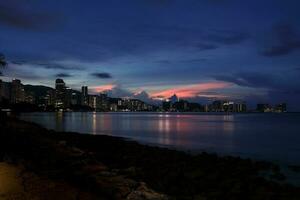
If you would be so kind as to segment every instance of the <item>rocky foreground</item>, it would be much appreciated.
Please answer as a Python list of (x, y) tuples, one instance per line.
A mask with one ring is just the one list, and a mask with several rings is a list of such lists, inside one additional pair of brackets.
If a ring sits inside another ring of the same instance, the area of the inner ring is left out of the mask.
[(197, 155), (190, 155), (186, 153), (162, 148), (146, 146), (119, 138), (107, 136), (98, 136), (83, 134), (51, 131), (34, 124), (13, 119), (1, 119), (0, 126), (0, 199), (65, 199), (187, 199), (211, 200), (219, 199), (242, 200), (253, 199), (264, 200), (282, 199), (293, 200), (300, 199), (300, 188), (284, 183), (285, 178), (280, 172), (279, 167), (271, 163), (233, 157), (220, 157), (216, 155), (204, 153)]

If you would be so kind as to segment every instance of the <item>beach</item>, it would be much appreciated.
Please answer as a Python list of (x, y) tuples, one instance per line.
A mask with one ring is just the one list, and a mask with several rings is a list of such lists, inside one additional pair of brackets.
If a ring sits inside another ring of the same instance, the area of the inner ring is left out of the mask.
[[(34, 199), (144, 199), (265, 199), (300, 199), (300, 189), (287, 183), (278, 166), (269, 162), (252, 160), (229, 156), (220, 156), (203, 152), (196, 155), (192, 155), (185, 152), (140, 144), (134, 141), (130, 141), (124, 138), (101, 135), (92, 135), (67, 132), (58, 132), (46, 129), (38, 125), (13, 118), (9, 118), (1, 121), (0, 152), (1, 165), (0, 170), (0, 175), (6, 174), (9, 180), (13, 180), (10, 187), (15, 188), (11, 195), (21, 195), (21, 199), (27, 197), (23, 195), (24, 183), (22, 188), (16, 178), (16, 173), (23, 171), (18, 177), (22, 180), (23, 176), (30, 174), (34, 181), (25, 182), (25, 188), (36, 188), (27, 194), (35, 195)], [(0, 187), (1, 196), (8, 186)], [(40, 196), (39, 194), (44, 194), (46, 189), (47, 197)], [(44, 187), (35, 187), (39, 185)]]

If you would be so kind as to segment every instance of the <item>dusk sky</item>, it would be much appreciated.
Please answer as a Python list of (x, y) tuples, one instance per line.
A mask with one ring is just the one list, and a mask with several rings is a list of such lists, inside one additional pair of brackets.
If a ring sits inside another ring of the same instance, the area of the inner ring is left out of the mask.
[(7, 81), (18, 77), (24, 84), (45, 85), (53, 87), (56, 77), (63, 78), (68, 86), (78, 90), (83, 85), (88, 85), (91, 93), (108, 90), (111, 96), (127, 97), (137, 97), (145, 100), (169, 97), (175, 93), (181, 98), (203, 103), (215, 99), (246, 100), (251, 106), (255, 103), (276, 103), (287, 102), (289, 110), (300, 111), (300, 1), (296, 0), (177, 0), (112, 0), (106, 1), (94, 0), (0, 0), (0, 51), (7, 57), (8, 65), (0, 78)]

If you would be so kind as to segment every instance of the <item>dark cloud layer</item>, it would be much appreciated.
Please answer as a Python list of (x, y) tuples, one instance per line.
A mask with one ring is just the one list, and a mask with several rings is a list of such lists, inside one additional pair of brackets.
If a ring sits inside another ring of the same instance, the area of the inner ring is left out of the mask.
[(112, 75), (108, 73), (104, 73), (106, 72), (102, 73), (92, 73), (91, 76), (101, 79), (108, 79), (112, 78)]
[(52, 13), (52, 14), (45, 12), (39, 11), (35, 11), (28, 9), (24, 9), (29, 2), (30, 4), (30, 1), (20, 0), (9, 0), (11, 1), (6, 1), (0, 2), (0, 24), (2, 24), (13, 27), (18, 28), (33, 30), (47, 30), (50, 28), (54, 27), (56, 24), (61, 23), (62, 18), (57, 14), (59, 13)]
[(55, 75), (55, 77), (60, 78), (66, 78), (74, 76), (73, 75), (66, 73), (59, 73)]
[[(130, 1), (116, 0), (105, 1), (93, 0), (86, 1), (82, 0), (71, 1), (67, 0), (54, 1), (50, 0), (0, 0), (0, 51), (4, 53), (8, 59), (8, 68), (2, 70), (6, 78), (24, 78), (24, 82), (52, 84), (55, 74), (62, 77), (75, 76), (68, 80), (72, 86), (79, 88), (83, 83), (91, 86), (113, 81), (119, 84), (124, 88), (114, 88), (113, 94), (124, 95), (146, 99), (148, 98), (146, 93), (133, 94), (129, 91), (146, 88), (150, 91), (159, 90), (165, 87), (175, 88), (179, 85), (187, 85), (210, 81), (212, 77), (218, 80), (233, 83), (231, 88), (227, 88), (217, 93), (206, 93), (207, 97), (218, 97), (229, 94), (238, 93), (242, 96), (267, 96), (265, 91), (269, 91), (268, 95), (283, 99), (285, 94), (288, 100), (299, 98), (296, 94), (300, 84), (298, 80), (299, 70), (294, 68), (299, 67), (300, 33), (298, 29), (300, 24), (299, 1), (259, 0), (248, 1), (228, 0), (134, 0)], [(273, 30), (269, 28), (270, 24), (277, 24), (283, 22), (290, 25), (277, 25)], [(261, 94), (246, 94), (257, 89)], [(103, 66), (104, 71), (110, 66), (108, 73), (103, 72), (98, 66)], [(283, 69), (287, 69), (287, 74), (281, 74)], [(268, 59), (281, 56), (281, 59)], [(29, 77), (35, 74), (41, 77)], [(200, 100), (206, 97), (194, 97)]]
[(297, 84), (298, 83), (294, 81), (289, 83), (289, 82), (284, 81), (284, 78), (276, 76), (270, 76), (270, 75), (266, 73), (256, 72), (241, 72), (230, 75), (220, 75), (214, 76), (215, 79), (221, 81), (230, 82), (240, 86), (246, 87), (257, 88), (263, 88), (267, 89), (271, 92), (272, 90), (272, 93), (278, 92), (288, 94), (300, 94), (300, 90)]
[(19, 65), (21, 66), (23, 65), (27, 65), (37, 67), (48, 69), (68, 70), (84, 70), (84, 68), (79, 66), (72, 66), (60, 64), (48, 62), (44, 62), (28, 61), (13, 61), (9, 62), (15, 65)]
[(300, 35), (294, 27), (290, 25), (278, 25), (274, 27), (273, 31), (273, 35), (275, 35), (277, 39), (273, 45), (267, 48), (263, 51), (263, 55), (268, 57), (283, 56), (291, 53), (297, 50), (300, 50)]
[(219, 30), (211, 33), (206, 36), (207, 39), (218, 44), (231, 45), (238, 44), (250, 38), (250, 35), (244, 32), (239, 32), (227, 30)]
[(251, 87), (272, 87), (274, 86), (274, 82), (272, 77), (271, 77), (266, 74), (261, 73), (257, 72), (242, 72), (238, 73), (230, 75), (218, 75), (214, 76), (215, 79), (221, 81), (230, 82), (240, 86)]

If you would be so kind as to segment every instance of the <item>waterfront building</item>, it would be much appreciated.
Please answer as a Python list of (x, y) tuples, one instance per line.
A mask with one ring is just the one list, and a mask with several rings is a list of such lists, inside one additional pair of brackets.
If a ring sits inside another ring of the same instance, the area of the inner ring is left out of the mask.
[(82, 86), (81, 91), (81, 105), (86, 106), (90, 105), (89, 104), (89, 99), (88, 90), (88, 86)]
[(247, 106), (246, 102), (239, 102), (241, 103), (236, 103), (235, 106), (235, 112), (247, 112)]
[(56, 79), (55, 88), (55, 108), (60, 109), (61, 109), (65, 108), (66, 98), (66, 87), (65, 82), (61, 79)]
[(222, 101), (218, 101), (220, 100), (216, 101), (213, 101), (212, 106), (211, 104), (211, 109), (209, 109), (213, 112), (223, 112), (224, 111), (224, 107), (222, 106), (224, 106), (224, 102)]
[(20, 103), (25, 101), (25, 91), (23, 86), (20, 80), (16, 79), (15, 78), (12, 82), (11, 87), (11, 96), (10, 100), (12, 104)]
[(102, 111), (106, 111), (110, 109), (109, 108), (108, 95), (105, 93), (101, 93), (99, 94), (100, 102), (100, 108)]
[(48, 106), (54, 106), (55, 104), (55, 90), (51, 90), (47, 91), (47, 93), (44, 99), (45, 99), (45, 105)]
[(172, 107), (172, 105), (171, 101), (167, 100), (166, 100), (164, 101), (163, 101), (162, 105), (162, 109), (167, 112), (170, 111), (171, 111)]
[(101, 105), (100, 97), (97, 95), (89, 95), (89, 96), (88, 100), (89, 104), (88, 106), (92, 108), (96, 111), (98, 111), (100, 109)]
[(71, 98), (71, 105), (78, 105), (79, 104), (78, 97), (77, 93), (73, 92), (72, 91)]
[(272, 112), (273, 110), (271, 105), (267, 104), (257, 104), (257, 111), (260, 112)]
[(110, 106), (110, 111), (116, 112), (117, 110), (118, 112), (118, 108), (117, 104), (113, 103), (111, 103)]
[(283, 112), (287, 112), (287, 108), (286, 103), (283, 103), (275, 105), (274, 111), (277, 112), (281, 112), (279, 113)]
[(1, 79), (0, 81), (0, 102), (2, 102), (2, 99), (4, 95), (3, 94), (3, 83)]
[(34, 93), (32, 92), (27, 92), (26, 91), (25, 96), (24, 102), (31, 104), (35, 104), (36, 103)]

